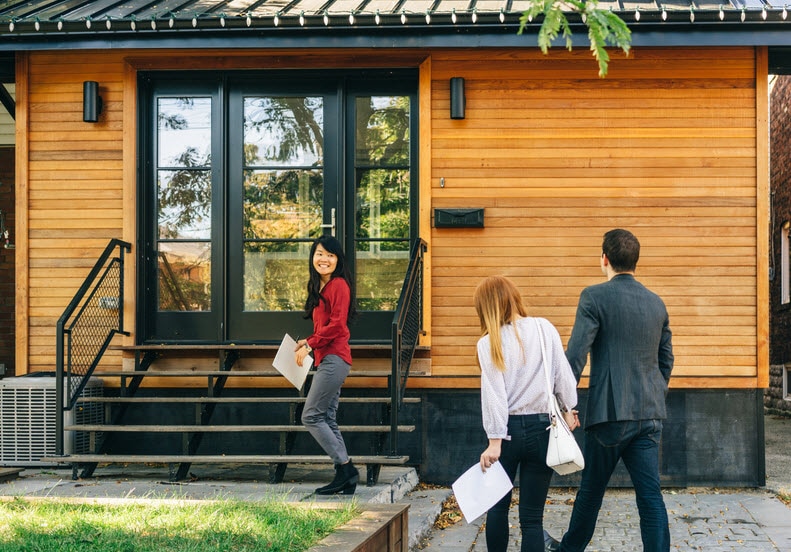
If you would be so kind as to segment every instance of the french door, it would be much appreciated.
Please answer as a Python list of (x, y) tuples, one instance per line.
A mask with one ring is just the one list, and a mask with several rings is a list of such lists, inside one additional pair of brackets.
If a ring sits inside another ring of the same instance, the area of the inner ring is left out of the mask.
[(237, 73), (148, 74), (140, 76), (142, 173), (140, 191), (141, 218), (139, 334), (143, 341), (226, 342), (278, 342), (286, 331), (295, 337), (307, 335), (312, 329), (303, 312), (311, 241), (323, 233), (332, 233), (342, 242), (356, 278), (360, 319), (352, 329), (353, 341), (380, 342), (389, 340), (389, 325), (405, 273), (410, 242), (416, 238), (416, 84), (413, 72), (392, 71), (371, 73)]

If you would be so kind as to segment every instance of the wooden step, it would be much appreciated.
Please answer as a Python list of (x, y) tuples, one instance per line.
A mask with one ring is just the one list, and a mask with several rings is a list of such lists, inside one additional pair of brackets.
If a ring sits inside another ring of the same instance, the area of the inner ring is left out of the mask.
[[(298, 403), (305, 402), (306, 397), (229, 397), (80, 397), (76, 403), (144, 404), (149, 403), (175, 404), (180, 403), (194, 404), (199, 403)], [(381, 404), (389, 404), (392, 400), (388, 397), (340, 397), (340, 403), (364, 404), (368, 403)], [(401, 400), (405, 403), (414, 404), (422, 402), (419, 397), (406, 397)]]
[[(115, 425), (89, 424), (87, 425), (68, 425), (63, 428), (67, 431), (98, 432), (128, 432), (179, 433), (239, 432), (306, 432), (307, 428), (301, 425), (156, 425), (152, 424), (134, 425)], [(339, 427), (340, 432), (359, 432), (382, 433), (391, 431), (389, 425), (348, 425)], [(417, 428), (413, 425), (398, 425), (398, 432), (412, 432)]]
[[(106, 377), (205, 377), (283, 377), (280, 373), (273, 369), (269, 370), (244, 371), (234, 370), (227, 371), (213, 370), (144, 370), (136, 371), (132, 370), (118, 371), (108, 371), (94, 372), (94, 376), (101, 378)], [(351, 370), (348, 377), (389, 377), (393, 372), (389, 370)], [(316, 371), (311, 369), (307, 374), (315, 375)]]
[[(126, 345), (110, 345), (107, 349), (131, 352), (138, 351), (144, 352), (153, 351), (221, 351), (237, 350), (248, 351), (278, 351), (280, 344), (232, 343), (212, 343), (196, 344), (174, 343), (172, 344), (164, 343), (158, 344)], [(350, 343), (350, 349), (355, 350), (390, 351), (392, 348), (390, 344), (376, 344)]]
[[(231, 464), (265, 464), (278, 463), (301, 464), (332, 464), (332, 460), (327, 455), (136, 455), (75, 454), (71, 455), (41, 458), (41, 462), (62, 463), (153, 463), (172, 464), (186, 462), (197, 464), (226, 463)], [(353, 455), (352, 460), (357, 464), (403, 465), (409, 461), (409, 456), (375, 456)]]

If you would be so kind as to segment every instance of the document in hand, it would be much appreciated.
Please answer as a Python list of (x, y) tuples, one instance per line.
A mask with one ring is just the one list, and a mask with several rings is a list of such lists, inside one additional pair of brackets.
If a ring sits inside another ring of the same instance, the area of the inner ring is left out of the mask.
[(512, 489), (513, 485), (502, 466), (499, 462), (495, 462), (485, 473), (478, 462), (470, 468), (451, 485), (459, 506), (468, 524), (472, 522), (492, 507)]
[(307, 374), (311, 367), (314, 359), (309, 355), (305, 357), (302, 366), (297, 364), (295, 356), (296, 342), (290, 335), (286, 333), (277, 352), (273, 362), (273, 367), (279, 372), (300, 391), (303, 387)]

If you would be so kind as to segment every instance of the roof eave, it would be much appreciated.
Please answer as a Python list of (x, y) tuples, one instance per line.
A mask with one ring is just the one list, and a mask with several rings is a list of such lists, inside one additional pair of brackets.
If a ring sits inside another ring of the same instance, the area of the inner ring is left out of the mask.
[[(187, 20), (171, 19), (143, 21), (124, 21), (120, 20), (34, 23), (28, 22), (0, 23), (0, 51), (68, 49), (116, 49), (139, 48), (149, 49), (264, 48), (384, 48), (535, 47), (540, 22), (528, 23), (520, 35), (519, 14), (478, 14), (474, 21), (452, 23), (447, 14), (429, 17), (413, 14), (403, 20), (395, 15), (380, 18), (377, 24), (372, 17), (357, 17), (352, 24), (347, 16), (298, 18), (288, 17), (247, 20), (243, 17)], [(632, 46), (791, 46), (791, 22), (785, 10), (733, 11), (720, 12), (712, 10), (703, 12), (625, 12), (619, 13), (632, 31)], [(572, 46), (587, 46), (587, 28), (578, 17), (571, 16)], [(558, 40), (557, 46), (565, 46), (565, 40)]]

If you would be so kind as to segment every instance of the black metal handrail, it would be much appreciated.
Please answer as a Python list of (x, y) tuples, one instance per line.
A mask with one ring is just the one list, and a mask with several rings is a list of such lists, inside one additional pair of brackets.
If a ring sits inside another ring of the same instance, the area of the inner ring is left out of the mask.
[(420, 336), (424, 333), (423, 324), (423, 278), (424, 256), (428, 244), (419, 237), (413, 246), (404, 282), (394, 315), (392, 326), (392, 372), (390, 380), (391, 400), (391, 455), (397, 455), (398, 428), (399, 416), (411, 364)]
[(123, 330), (124, 253), (131, 251), (131, 244), (117, 239), (112, 239), (57, 322), (56, 339), (56, 455), (64, 455), (64, 412), (72, 409), (115, 334), (129, 335)]

